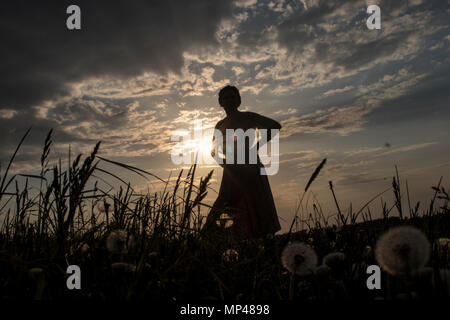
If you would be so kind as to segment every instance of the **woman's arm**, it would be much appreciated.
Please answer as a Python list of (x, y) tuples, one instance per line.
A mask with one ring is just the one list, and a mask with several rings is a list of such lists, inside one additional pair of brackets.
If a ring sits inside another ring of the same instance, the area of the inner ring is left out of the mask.
[(272, 119), (253, 112), (249, 112), (250, 115), (255, 123), (257, 128), (260, 129), (268, 129), (266, 130), (275, 129), (280, 130), (282, 126), (281, 125), (280, 123)]
[(280, 123), (272, 119), (253, 112), (249, 112), (254, 123), (255, 123), (255, 127), (259, 129), (259, 130), (264, 129), (268, 130), (267, 131), (267, 138), (266, 142), (270, 141), (272, 137), (272, 130), (280, 130), (282, 127)]

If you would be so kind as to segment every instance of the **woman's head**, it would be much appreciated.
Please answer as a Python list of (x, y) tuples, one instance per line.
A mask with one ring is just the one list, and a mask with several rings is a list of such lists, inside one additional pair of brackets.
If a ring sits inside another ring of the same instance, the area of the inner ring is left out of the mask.
[(234, 86), (227, 85), (227, 86), (221, 89), (219, 93), (219, 103), (224, 109), (229, 110), (237, 109), (240, 106), (241, 102), (241, 98), (239, 92), (239, 90)]

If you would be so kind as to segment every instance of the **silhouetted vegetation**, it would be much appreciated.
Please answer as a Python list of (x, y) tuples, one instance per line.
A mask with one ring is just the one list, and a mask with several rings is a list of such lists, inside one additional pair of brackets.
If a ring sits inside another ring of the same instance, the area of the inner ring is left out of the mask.
[[(62, 299), (187, 300), (195, 298), (207, 300), (296, 299), (330, 300), (343, 299), (423, 299), (448, 297), (448, 284), (445, 278), (449, 265), (448, 243), (446, 249), (435, 243), (440, 238), (448, 238), (450, 234), (449, 195), (440, 182), (433, 189), (432, 199), (426, 208), (419, 203), (412, 205), (407, 191), (407, 210), (404, 205), (404, 191), (397, 172), (391, 187), (372, 199), (358, 211), (342, 212), (336, 197), (337, 214), (324, 213), (317, 202), (312, 205), (311, 211), (299, 203), (289, 233), (257, 240), (235, 240), (220, 221), (214, 228), (202, 229), (206, 218), (200, 213), (209, 207), (202, 202), (207, 193), (212, 171), (196, 185), (194, 181), (196, 165), (192, 166), (185, 175), (181, 169), (176, 181), (166, 181), (149, 172), (98, 156), (100, 142), (96, 144), (91, 154), (84, 159), (79, 154), (65, 171), (60, 163), (50, 168), (48, 164), (52, 140), (50, 131), (44, 143), (40, 175), (8, 175), (10, 167), (29, 130), (20, 142), (1, 178), (0, 189), (0, 217), (2, 224), (0, 235), (0, 299), (19, 298), (53, 300)], [(424, 232), (432, 246), (431, 258), (428, 264), (432, 269), (428, 275), (405, 279), (382, 273), (382, 290), (368, 290), (366, 286), (366, 267), (377, 263), (374, 253), (378, 237), (392, 226), (411, 224)], [(289, 241), (301, 241), (315, 249), (319, 262), (329, 253), (342, 252), (344, 261), (336, 268), (313, 270), (310, 275), (294, 277), (280, 264), (282, 251)], [(164, 181), (164, 190), (153, 194), (139, 194), (131, 185), (114, 174), (99, 167), (101, 162), (117, 165), (141, 176)], [(81, 290), (68, 290), (66, 286), (68, 265), (78, 265), (81, 269)], [(373, 219), (369, 204), (388, 191), (393, 192), (395, 199), (393, 205), (381, 200), (382, 219)], [(98, 185), (99, 173), (111, 176), (122, 184), (118, 191), (102, 190)], [(37, 196), (32, 196), (29, 179), (38, 179), (40, 186)], [(308, 181), (305, 193), (325, 163), (324, 159)], [(18, 187), (17, 176), (27, 179), (22, 190)], [(294, 223), (305, 225), (304, 230), (293, 232)], [(10, 186), (15, 186), (15, 192), (6, 192)], [(89, 181), (95, 184), (93, 188), (87, 189)], [(392, 216), (396, 208), (398, 216)]]

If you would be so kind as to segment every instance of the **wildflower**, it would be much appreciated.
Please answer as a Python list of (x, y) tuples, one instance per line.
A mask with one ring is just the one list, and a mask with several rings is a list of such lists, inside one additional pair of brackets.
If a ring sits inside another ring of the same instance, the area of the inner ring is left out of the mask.
[(41, 268), (30, 268), (28, 272), (28, 276), (33, 280), (37, 280), (43, 275), (43, 271), (45, 271)]
[(216, 224), (220, 227), (222, 227), (226, 229), (231, 227), (232, 226), (234, 222), (232, 217), (226, 213), (222, 213), (218, 219), (216, 220)]
[(428, 261), (430, 253), (430, 246), (426, 237), (421, 231), (414, 227), (410, 226), (402, 226), (391, 229), (380, 237), (377, 242), (375, 251), (376, 259), (380, 266), (387, 272), (393, 275), (408, 275), (413, 271), (424, 266)]
[(293, 274), (304, 275), (310, 274), (313, 271), (317, 264), (317, 256), (314, 250), (309, 246), (303, 243), (295, 242), (287, 245), (283, 250), (281, 259), (283, 266)]
[(136, 270), (136, 266), (132, 264), (121, 262), (117, 262), (111, 264), (112, 271), (115, 273), (134, 273)]
[(222, 257), (223, 261), (226, 263), (237, 262), (239, 256), (237, 251), (233, 249), (227, 249), (227, 250), (223, 252)]
[(116, 231), (112, 231), (106, 240), (106, 246), (109, 252), (117, 254), (126, 254), (134, 245), (134, 239), (132, 235), (128, 235), (126, 231), (122, 230), (114, 230)]

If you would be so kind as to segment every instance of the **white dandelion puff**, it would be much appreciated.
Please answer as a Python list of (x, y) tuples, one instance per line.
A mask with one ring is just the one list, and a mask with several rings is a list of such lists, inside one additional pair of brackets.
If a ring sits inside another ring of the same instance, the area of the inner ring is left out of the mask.
[(134, 239), (132, 235), (128, 235), (126, 231), (122, 230), (114, 230), (116, 231), (112, 231), (106, 240), (106, 246), (108, 250), (110, 253), (119, 254), (124, 254), (128, 253), (129, 250), (133, 248), (134, 244)]
[(430, 245), (426, 237), (421, 231), (414, 227), (410, 226), (400, 226), (389, 230), (378, 239), (375, 250), (376, 259), (378, 263), (384, 270), (392, 275), (408, 275), (415, 270), (424, 266), (428, 261), (430, 254)]
[(344, 266), (345, 258), (345, 254), (340, 252), (335, 252), (327, 254), (323, 259), (323, 261), (322, 263), (333, 269), (336, 268), (342, 268), (343, 264)]
[(281, 259), (283, 265), (291, 274), (295, 274), (303, 276), (311, 273), (315, 268), (317, 264), (317, 256), (314, 250), (309, 246), (304, 243), (295, 242), (287, 245), (283, 250)]

